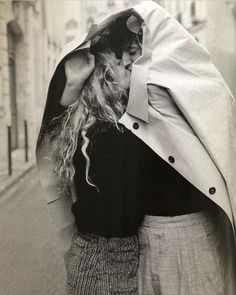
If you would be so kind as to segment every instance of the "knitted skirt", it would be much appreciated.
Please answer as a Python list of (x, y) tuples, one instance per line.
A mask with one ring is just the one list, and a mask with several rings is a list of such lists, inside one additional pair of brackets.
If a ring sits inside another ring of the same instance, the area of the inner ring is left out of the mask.
[(74, 236), (70, 247), (65, 256), (65, 263), (67, 274), (67, 295), (138, 295), (138, 289), (137, 274), (139, 258), (139, 248), (138, 237), (137, 235), (126, 237), (121, 237), (109, 238), (98, 236), (94, 234), (84, 234), (76, 232)]

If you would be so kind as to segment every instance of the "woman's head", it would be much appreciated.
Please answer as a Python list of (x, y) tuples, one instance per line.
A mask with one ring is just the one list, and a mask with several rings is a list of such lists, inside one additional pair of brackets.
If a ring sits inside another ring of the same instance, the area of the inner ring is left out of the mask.
[(85, 84), (77, 100), (72, 104), (68, 108), (61, 116), (52, 120), (51, 125), (52, 128), (47, 132), (45, 144), (50, 144), (50, 148), (52, 152), (52, 159), (55, 166), (54, 171), (58, 178), (58, 189), (64, 194), (68, 191), (75, 172), (73, 164), (73, 157), (79, 142), (82, 152), (86, 159), (86, 179), (89, 184), (94, 185), (88, 174), (90, 163), (89, 157), (87, 153), (87, 147), (90, 141), (87, 135), (89, 130), (93, 127), (97, 120), (102, 121), (115, 126), (119, 129), (118, 125), (118, 121), (125, 111), (127, 103), (129, 80), (130, 72), (123, 67), (122, 63), (111, 50), (107, 49), (99, 52), (95, 56), (95, 68), (92, 74)]

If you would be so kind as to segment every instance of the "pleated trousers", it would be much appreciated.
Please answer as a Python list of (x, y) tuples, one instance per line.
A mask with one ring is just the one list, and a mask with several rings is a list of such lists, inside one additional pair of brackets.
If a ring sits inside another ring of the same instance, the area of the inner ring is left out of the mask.
[(222, 248), (216, 224), (210, 214), (206, 211), (204, 211), (174, 217), (154, 216), (146, 215), (139, 232), (140, 253), (138, 275), (139, 295), (225, 295), (224, 290), (224, 283), (225, 267), (222, 254)]

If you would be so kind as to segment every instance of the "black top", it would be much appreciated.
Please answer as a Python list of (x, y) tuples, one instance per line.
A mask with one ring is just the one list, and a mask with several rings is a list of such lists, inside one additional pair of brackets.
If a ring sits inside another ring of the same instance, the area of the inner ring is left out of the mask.
[(125, 131), (121, 132), (115, 127), (109, 127), (108, 124), (101, 123), (97, 124), (94, 129), (96, 132), (91, 131), (88, 135), (92, 143), (88, 148), (88, 152), (90, 159), (90, 163), (89, 176), (97, 186), (99, 191), (87, 183), (85, 177), (85, 167), (86, 161), (80, 149), (79, 144), (74, 156), (75, 176), (75, 185), (78, 201), (72, 205), (72, 211), (75, 216), (78, 230), (82, 232), (91, 232), (99, 235), (108, 237), (121, 236), (127, 236), (137, 233), (138, 228), (145, 214), (151, 215), (170, 216), (186, 214), (198, 211), (204, 209), (210, 205), (211, 201), (203, 194), (160, 157), (140, 139), (122, 125), (118, 124)]

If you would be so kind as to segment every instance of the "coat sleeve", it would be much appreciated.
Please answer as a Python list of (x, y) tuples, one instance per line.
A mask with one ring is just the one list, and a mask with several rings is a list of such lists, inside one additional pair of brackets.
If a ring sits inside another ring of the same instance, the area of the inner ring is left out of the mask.
[(66, 79), (64, 69), (64, 64), (62, 61), (57, 68), (49, 86), (47, 99), (41, 125), (36, 148), (36, 161), (39, 178), (43, 188), (43, 196), (48, 206), (49, 217), (54, 229), (59, 247), (63, 253), (68, 249), (75, 230), (75, 226), (74, 217), (71, 211), (71, 205), (72, 205), (74, 196), (60, 196), (56, 188), (55, 181), (55, 175), (54, 177), (52, 162), (50, 158), (50, 147), (44, 146), (43, 141), (45, 132), (49, 126), (50, 121), (54, 118), (59, 116), (68, 108), (60, 103), (60, 98), (64, 89)]
[(65, 197), (61, 197), (63, 198), (58, 198), (52, 202), (48, 203), (48, 211), (49, 215), (57, 240), (59, 247), (63, 255), (68, 250), (76, 228), (74, 220), (74, 217), (71, 211), (72, 200), (73, 199)]
[(57, 67), (49, 85), (48, 90), (46, 102), (43, 115), (39, 134), (36, 147), (36, 157), (38, 149), (41, 145), (44, 134), (48, 127), (52, 119), (61, 115), (63, 111), (65, 111), (66, 107), (60, 104), (60, 99), (62, 95), (65, 86), (66, 80), (66, 78), (64, 66), (64, 62), (63, 59)]
[(148, 84), (148, 99), (149, 103), (162, 117), (167, 119), (173, 124), (177, 127), (178, 127), (187, 131), (190, 133), (194, 134), (194, 133), (191, 127), (185, 119), (181, 111), (176, 104), (170, 93), (168, 88), (157, 85), (152, 84)]

